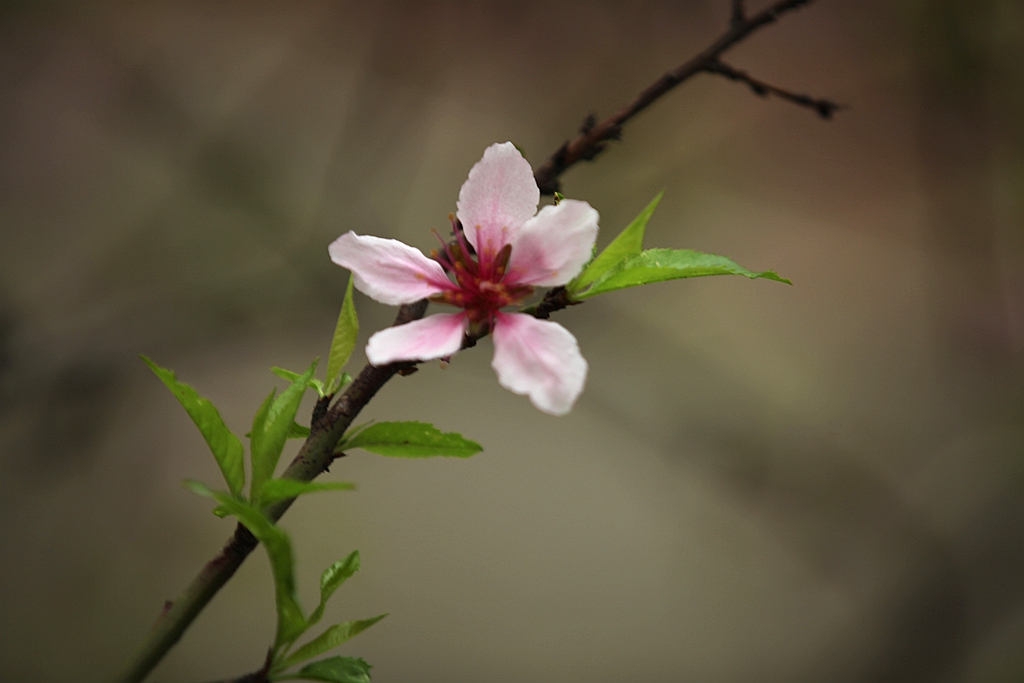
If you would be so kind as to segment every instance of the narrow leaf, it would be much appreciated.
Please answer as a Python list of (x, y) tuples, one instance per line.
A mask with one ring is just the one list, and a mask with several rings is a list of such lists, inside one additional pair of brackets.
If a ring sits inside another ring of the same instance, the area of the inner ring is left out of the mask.
[(261, 504), (269, 505), (279, 501), (299, 496), (307, 493), (336, 490), (355, 490), (355, 484), (346, 482), (304, 482), (291, 479), (278, 478), (266, 481), (261, 488), (259, 499)]
[(310, 626), (316, 623), (321, 619), (327, 602), (331, 596), (341, 584), (359, 570), (360, 564), (360, 557), (358, 551), (353, 551), (349, 556), (334, 563), (323, 572), (320, 579), (320, 601), (318, 606), (306, 621)]
[(269, 520), (257, 509), (222, 492), (212, 491), (200, 482), (188, 481), (184, 485), (194, 492), (214, 498), (228, 513), (233, 515), (262, 543), (268, 554), (275, 583), (278, 623), (278, 627), (274, 647), (293, 642), (306, 631), (307, 625), (297, 598), (294, 577), (294, 562), (289, 538), (285, 532)]
[(182, 482), (185, 488), (198, 495), (213, 498), (215, 493), (206, 485), (198, 480), (187, 479)]
[(625, 259), (640, 254), (642, 249), (646, 226), (662, 198), (665, 191), (661, 191), (639, 214), (574, 280), (567, 285), (567, 289), (571, 295), (584, 289), (596, 280)]
[(264, 482), (272, 478), (282, 451), (309, 380), (315, 371), (316, 360), (306, 372), (293, 380), (291, 385), (273, 400), (266, 411), (261, 430), (257, 430), (257, 426), (254, 421), (252, 444), (253, 467), (252, 482), (252, 490), (254, 494), (260, 491)]
[(415, 458), (437, 456), (468, 457), (483, 450), (480, 445), (463, 437), (457, 433), (442, 433), (430, 424), (418, 422), (382, 422), (367, 427), (344, 443), (339, 448), (358, 448), (386, 456)]
[(339, 315), (329, 353), (326, 381), (328, 388), (348, 361), (355, 347), (359, 326), (358, 320), (353, 300), (353, 277), (350, 276), (344, 300)]
[(291, 439), (294, 438), (308, 438), (310, 435), (310, 428), (301, 425), (295, 422), (293, 422), (288, 431), (287, 438)]
[(342, 450), (342, 446), (346, 445), (350, 441), (357, 435), (376, 422), (373, 419), (366, 422), (351, 428), (342, 437), (335, 449), (336, 454)]
[[(295, 381), (303, 375), (277, 366), (273, 366), (269, 369), (276, 375), (291, 382)], [(325, 394), (325, 386), (323, 382), (315, 378), (310, 378), (307, 382), (307, 387), (317, 391), (319, 396), (323, 397)]]
[(290, 382), (297, 380), (302, 374), (276, 366), (272, 366), (270, 369), (272, 373)]
[(348, 372), (342, 371), (335, 379), (333, 382), (328, 383), (326, 390), (326, 393), (334, 394), (335, 393), (343, 388), (353, 381), (352, 377)]
[(370, 665), (360, 658), (346, 657), (339, 656), (326, 659), (306, 665), (296, 674), (274, 677), (273, 680), (304, 680), (325, 681), (329, 683), (370, 683)]
[(231, 493), (236, 496), (242, 496), (245, 478), (243, 461), (244, 457), (244, 450), (240, 440), (227, 428), (217, 410), (210, 401), (200, 396), (192, 387), (176, 380), (175, 372), (160, 366), (144, 355), (140, 357), (170, 390), (191, 418), (201, 433), (213, 454)]
[(254, 416), (252, 428), (247, 435), (250, 440), (250, 461), (253, 479), (250, 485), (250, 499), (254, 501), (257, 499), (259, 490), (255, 474), (258, 468), (259, 454), (264, 453), (266, 449), (265, 444), (265, 428), (268, 414), (277, 392), (275, 387), (263, 402)]
[(280, 665), (280, 669), (283, 670), (319, 655), (345, 642), (368, 628), (384, 618), (388, 614), (383, 614), (376, 617), (368, 619), (348, 622), (331, 626), (319, 636), (299, 648), (285, 659)]
[(588, 290), (574, 296), (580, 300), (611, 291), (652, 283), (684, 278), (718, 275), (741, 275), (752, 279), (763, 278), (791, 284), (791, 282), (772, 271), (755, 272), (742, 267), (726, 257), (683, 249), (652, 249), (625, 260), (596, 280)]
[[(214, 497), (213, 491), (203, 483), (196, 480), (188, 479), (183, 481), (183, 486), (197, 495), (208, 497)], [(219, 518), (223, 518), (231, 514), (223, 505), (217, 505), (211, 512)]]
[[(289, 429), (287, 436), (288, 439), (302, 438), (304, 439), (310, 437), (310, 428), (294, 422)], [(244, 436), (251, 438), (253, 433), (251, 431)]]

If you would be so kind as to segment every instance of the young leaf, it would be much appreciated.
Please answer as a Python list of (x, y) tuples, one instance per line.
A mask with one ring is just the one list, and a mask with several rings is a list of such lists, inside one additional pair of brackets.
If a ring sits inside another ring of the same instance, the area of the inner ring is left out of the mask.
[(602, 275), (625, 259), (640, 254), (642, 249), (646, 226), (655, 210), (663, 197), (664, 190), (654, 198), (632, 222), (573, 280), (566, 287), (571, 295), (584, 289)]
[(207, 399), (200, 397), (192, 387), (176, 380), (175, 372), (158, 365), (146, 356), (140, 357), (170, 390), (197, 426), (212, 452), (232, 494), (237, 497), (242, 497), (245, 477), (243, 462), (244, 450), (240, 441), (226, 426), (216, 408)]
[(292, 382), (301, 377), (301, 374), (276, 366), (271, 366), (270, 368), (271, 372), (285, 380)]
[(482, 450), (480, 445), (463, 437), (457, 433), (442, 433), (430, 424), (418, 422), (382, 422), (367, 427), (343, 443), (338, 449), (358, 448), (386, 456), (415, 458), (437, 456), (468, 457)]
[[(213, 491), (205, 484), (197, 480), (189, 479), (185, 479), (182, 483), (185, 488), (198, 495), (211, 498), (215, 497)], [(216, 516), (222, 518), (232, 514), (222, 505), (217, 505), (211, 512)]]
[(228, 513), (233, 515), (264, 545), (269, 557), (274, 578), (278, 620), (278, 627), (274, 647), (293, 642), (305, 632), (307, 625), (297, 598), (294, 576), (294, 562), (289, 538), (285, 532), (269, 520), (258, 510), (222, 492), (212, 491), (198, 481), (186, 481), (185, 486), (196, 493), (214, 498)]
[(304, 482), (291, 479), (279, 479), (266, 480), (261, 488), (259, 498), (260, 504), (267, 505), (308, 493), (335, 490), (355, 490), (355, 484), (344, 482)]
[(359, 329), (358, 319), (353, 301), (353, 277), (350, 275), (343, 304), (340, 311), (331, 345), (328, 361), (326, 381), (327, 386), (331, 387), (334, 380), (348, 361), (354, 349)]
[(360, 557), (358, 551), (353, 551), (349, 556), (334, 563), (322, 573), (320, 581), (320, 601), (318, 606), (308, 618), (307, 623), (311, 626), (321, 619), (327, 602), (331, 596), (342, 583), (353, 575), (360, 568)]
[(295, 422), (293, 422), (288, 431), (287, 436), (288, 439), (297, 438), (308, 438), (310, 435), (310, 428), (301, 425)]
[(257, 469), (257, 454), (265, 452), (265, 427), (270, 408), (275, 398), (277, 389), (273, 388), (254, 415), (252, 428), (247, 435), (250, 440), (250, 449), (251, 469), (253, 473), (253, 480), (250, 485), (250, 499), (255, 501), (259, 490), (255, 481), (255, 473)]
[(261, 489), (264, 482), (272, 478), (299, 405), (317, 364), (315, 360), (307, 371), (293, 380), (291, 385), (269, 403), (269, 408), (266, 401), (259, 411), (253, 426), (251, 443), (253, 467), (251, 489), (254, 505), (257, 500), (255, 496)]
[(368, 628), (388, 615), (383, 614), (376, 617), (368, 619), (348, 622), (331, 626), (319, 636), (299, 648), (280, 663), (279, 668), (283, 670), (319, 655), (345, 642)]
[(334, 446), (334, 455), (339, 455), (348, 447), (348, 443), (360, 432), (375, 423), (371, 420), (358, 425), (356, 425), (343, 434), (337, 445)]
[(335, 380), (327, 385), (326, 393), (333, 394), (340, 390), (353, 381), (352, 377), (348, 372), (342, 371), (335, 379)]
[(650, 249), (623, 261), (600, 277), (585, 291), (574, 295), (574, 299), (581, 300), (603, 293), (636, 286), (675, 279), (728, 274), (742, 275), (752, 279), (763, 278), (791, 284), (791, 282), (772, 271), (754, 272), (742, 267), (726, 257), (684, 249)]
[(186, 479), (182, 483), (185, 488), (198, 495), (213, 498), (215, 493), (206, 485), (198, 480)]
[(304, 680), (325, 681), (329, 683), (370, 683), (370, 665), (360, 658), (337, 656), (311, 663), (302, 668), (298, 673), (280, 676), (273, 676), (271, 680)]
[[(310, 436), (310, 428), (301, 425), (294, 421), (287, 433), (287, 438), (290, 439), (300, 438), (305, 439)], [(252, 437), (252, 431), (244, 435), (251, 439)]]
[[(291, 382), (302, 376), (300, 374), (277, 366), (273, 366), (269, 369), (276, 375)], [(317, 391), (319, 396), (322, 397), (325, 395), (325, 386), (323, 382), (315, 378), (310, 378), (307, 383), (307, 387)]]

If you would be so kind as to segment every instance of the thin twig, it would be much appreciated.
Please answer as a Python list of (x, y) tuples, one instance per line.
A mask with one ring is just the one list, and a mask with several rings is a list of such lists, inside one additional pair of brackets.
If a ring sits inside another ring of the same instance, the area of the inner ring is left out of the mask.
[[(563, 145), (533, 173), (542, 193), (552, 194), (558, 189), (558, 176), (581, 159), (593, 159), (604, 147), (604, 141), (618, 139), (623, 124), (678, 84), (701, 71), (719, 73), (798, 103), (801, 97), (755, 80), (721, 63), (717, 57), (757, 29), (775, 21), (779, 15), (807, 4), (813, 0), (780, 0), (752, 17), (746, 18), (742, 0), (732, 0), (731, 29), (700, 54), (662, 77), (612, 116), (599, 122), (594, 114), (586, 118), (577, 138)], [(198, 614), (228, 580), (259, 543), (243, 525), (237, 524), (233, 535), (218, 555), (205, 566), (179, 598), (167, 605), (148, 635), (137, 656), (118, 680), (123, 683), (140, 683), (179, 639)], [(338, 455), (333, 451), (353, 420), (383, 386), (397, 374), (407, 374), (419, 364), (414, 361), (406, 361), (378, 367), (367, 364), (348, 388), (331, 404), (330, 399), (318, 401), (314, 409), (310, 435), (281, 477), (309, 482), (326, 470)], [(546, 318), (553, 312), (572, 305), (564, 288), (554, 288), (537, 304), (526, 311), (539, 318)], [(422, 301), (400, 307), (395, 326), (421, 318), (425, 313), (427, 302)], [(293, 503), (293, 499), (282, 501), (263, 511), (270, 520), (277, 521)], [(258, 681), (264, 669), (235, 681)], [(474, 346), (478, 336), (464, 339), (464, 349)]]
[(696, 74), (707, 71), (709, 65), (717, 61), (720, 55), (756, 30), (773, 22), (782, 14), (809, 4), (812, 0), (779, 0), (760, 12), (748, 18), (743, 11), (743, 3), (735, 0), (732, 5), (731, 26), (727, 31), (702, 52), (672, 71), (665, 74), (626, 105), (609, 117), (599, 122), (591, 115), (585, 122), (578, 136), (571, 141), (565, 142), (557, 151), (535, 170), (534, 175), (542, 194), (551, 195), (560, 188), (558, 177), (579, 160), (592, 160), (605, 148), (607, 141), (620, 139), (623, 124), (679, 84)]
[(745, 4), (744, 0), (732, 0), (732, 10), (730, 20), (730, 25), (733, 26), (741, 25), (746, 19)]
[(835, 112), (846, 107), (828, 99), (820, 98), (814, 98), (808, 95), (795, 93), (772, 85), (754, 78), (745, 72), (734, 68), (716, 59), (705, 68), (706, 72), (722, 75), (734, 81), (746, 83), (755, 94), (764, 97), (774, 95), (798, 105), (815, 110), (823, 119), (831, 119)]
[[(219, 554), (204, 567), (182, 594), (165, 609), (152, 628), (138, 654), (118, 680), (127, 683), (140, 683), (177, 641), (203, 608), (233, 575), (245, 559), (259, 545), (256, 539), (243, 525), (237, 524), (233, 535)], [(387, 381), (401, 370), (415, 363), (399, 362), (379, 367), (367, 364), (348, 388), (322, 417), (311, 425), (311, 435), (281, 477), (309, 481), (327, 469), (334, 458), (334, 449), (353, 419)], [(400, 307), (395, 325), (422, 318), (428, 304), (425, 300)], [(270, 520), (277, 521), (295, 500), (291, 499), (276, 504), (263, 511)]]
[(571, 299), (565, 286), (560, 286), (548, 290), (543, 298), (537, 303), (521, 311), (540, 319), (546, 319), (550, 318), (551, 313), (564, 309), (569, 306), (581, 304), (583, 301), (575, 301)]

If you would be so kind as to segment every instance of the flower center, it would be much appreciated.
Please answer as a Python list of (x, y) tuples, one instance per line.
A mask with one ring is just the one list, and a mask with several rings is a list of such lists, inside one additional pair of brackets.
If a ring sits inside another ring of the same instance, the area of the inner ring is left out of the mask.
[(513, 246), (507, 244), (496, 254), (475, 254), (465, 239), (461, 226), (453, 220), (456, 237), (455, 242), (445, 243), (442, 239), (443, 254), (435, 250), (430, 254), (454, 279), (453, 288), (430, 297), (430, 301), (451, 305), (465, 309), (472, 324), (491, 324), (497, 311), (506, 306), (521, 304), (534, 291), (532, 286), (512, 283), (505, 281), (507, 266)]

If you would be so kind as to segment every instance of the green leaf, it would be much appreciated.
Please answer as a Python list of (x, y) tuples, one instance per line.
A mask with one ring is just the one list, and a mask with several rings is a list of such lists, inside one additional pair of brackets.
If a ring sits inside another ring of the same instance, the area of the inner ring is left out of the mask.
[[(310, 428), (301, 425), (294, 421), (288, 431), (287, 438), (289, 439), (302, 438), (304, 439), (310, 437)], [(252, 437), (252, 431), (244, 435), (251, 439)]]
[(662, 198), (665, 191), (661, 191), (632, 222), (573, 280), (566, 287), (571, 295), (584, 289), (608, 271), (627, 258), (640, 254), (642, 249), (646, 226)]
[(213, 498), (215, 493), (206, 485), (204, 483), (197, 480), (189, 479), (185, 479), (182, 483), (185, 488), (198, 495)]
[(291, 385), (275, 398), (269, 399), (261, 407), (253, 426), (251, 443), (252, 457), (252, 480), (251, 491), (254, 505), (257, 501), (256, 494), (260, 491), (264, 482), (272, 478), (285, 443), (292, 428), (295, 415), (317, 364), (315, 360), (307, 371), (293, 380)]
[(589, 289), (574, 296), (578, 301), (603, 293), (636, 286), (675, 279), (728, 274), (741, 275), (752, 279), (763, 278), (791, 284), (789, 280), (781, 277), (773, 271), (757, 272), (751, 271), (722, 256), (683, 249), (652, 249), (625, 260), (596, 280)]
[(318, 606), (306, 621), (310, 625), (317, 623), (321, 618), (327, 602), (331, 596), (341, 584), (359, 570), (360, 564), (360, 557), (358, 551), (353, 551), (349, 556), (334, 563), (323, 572), (320, 579), (320, 601)]
[(243, 460), (244, 450), (240, 440), (227, 428), (216, 408), (207, 399), (200, 397), (192, 387), (176, 380), (175, 372), (158, 365), (146, 356), (140, 357), (171, 391), (196, 425), (207, 443), (215, 458), (231, 493), (236, 496), (242, 496), (245, 479)]
[(383, 422), (369, 426), (342, 443), (339, 449), (359, 448), (375, 453), (388, 456), (415, 458), (437, 456), (468, 457), (483, 450), (480, 445), (463, 437), (457, 433), (442, 433), (430, 424), (418, 422)]
[[(303, 375), (280, 367), (274, 366), (269, 369), (276, 375), (291, 382), (293, 382)], [(325, 386), (323, 382), (315, 378), (310, 378), (307, 382), (307, 387), (316, 390), (321, 398), (325, 395)]]
[(348, 622), (334, 625), (325, 630), (322, 634), (299, 648), (280, 663), (279, 668), (283, 670), (319, 655), (345, 642), (368, 628), (388, 615), (383, 614), (376, 617), (368, 619)]
[(338, 656), (318, 661), (303, 667), (298, 673), (282, 676), (275, 676), (272, 680), (304, 680), (325, 681), (329, 683), (370, 683), (370, 665), (360, 658)]
[(359, 328), (358, 320), (353, 301), (353, 283), (354, 277), (350, 275), (343, 304), (340, 311), (330, 349), (326, 380), (328, 387), (332, 386), (334, 380), (348, 361), (355, 347)]
[(269, 557), (275, 584), (278, 621), (278, 627), (274, 647), (293, 642), (306, 631), (307, 625), (297, 598), (294, 577), (294, 562), (289, 538), (285, 532), (265, 517), (259, 510), (222, 492), (212, 491), (200, 482), (190, 480), (185, 482), (186, 487), (198, 494), (212, 497), (229, 513), (233, 515), (264, 545)]
[(353, 380), (352, 376), (347, 372), (343, 371), (338, 376), (333, 383), (328, 386), (327, 392), (333, 394), (340, 390), (352, 382)]
[(371, 420), (351, 428), (344, 434), (342, 438), (335, 447), (334, 452), (335, 455), (339, 455), (343, 454), (343, 450), (348, 447), (348, 444), (360, 433), (376, 422), (372, 418)]
[(250, 499), (255, 502), (258, 497), (259, 490), (255, 475), (257, 468), (258, 455), (266, 452), (265, 439), (265, 428), (270, 409), (276, 396), (277, 389), (273, 388), (254, 415), (252, 428), (247, 435), (250, 440), (250, 451), (251, 467), (253, 474), (253, 480), (250, 485)]
[(261, 488), (259, 498), (260, 504), (267, 505), (308, 493), (335, 490), (355, 490), (355, 484), (346, 482), (304, 482), (292, 479), (279, 478), (266, 481)]
[(307, 439), (310, 435), (310, 428), (301, 425), (295, 422), (293, 422), (289, 428), (287, 436), (288, 439), (299, 438)]

